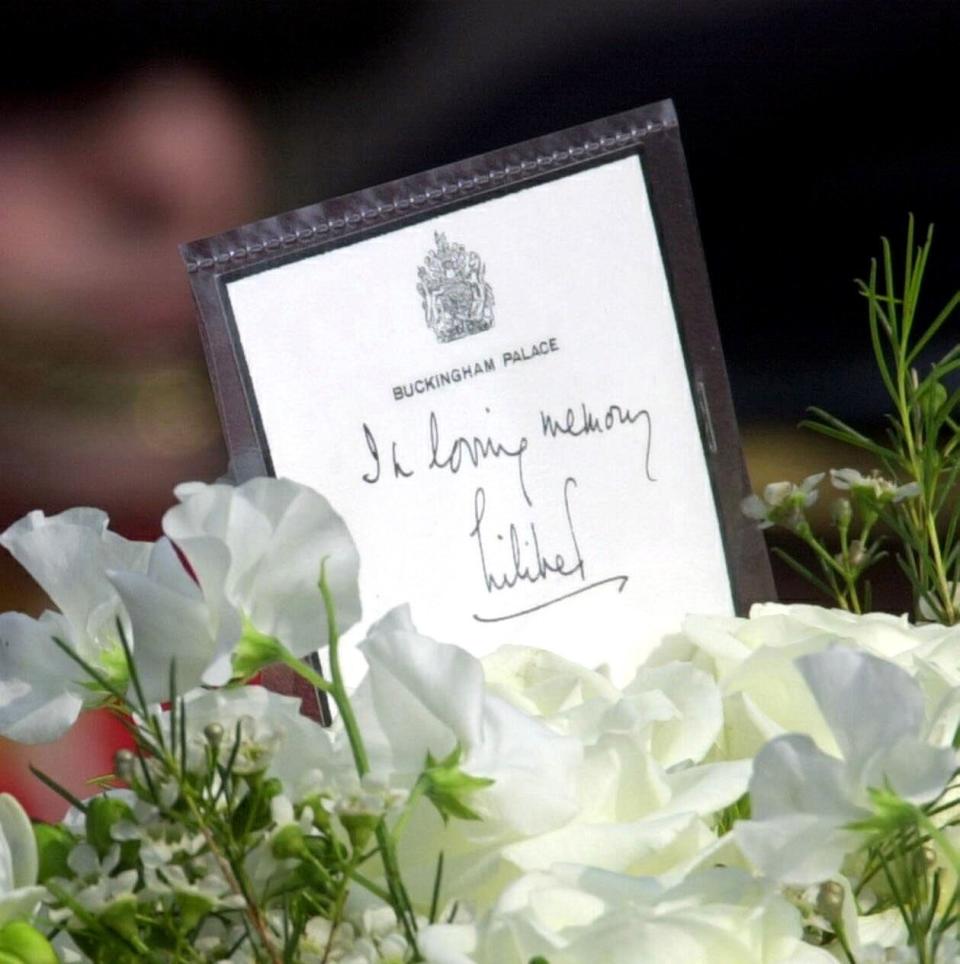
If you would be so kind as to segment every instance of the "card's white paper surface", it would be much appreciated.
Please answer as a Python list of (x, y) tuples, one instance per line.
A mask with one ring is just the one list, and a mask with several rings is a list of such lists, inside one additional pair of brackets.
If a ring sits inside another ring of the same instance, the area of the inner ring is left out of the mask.
[[(690, 611), (733, 612), (731, 589), (714, 501), (640, 160), (630, 156), (228, 283), (227, 291), (276, 473), (311, 485), (327, 496), (353, 532), (361, 557), (360, 588), (366, 618), (346, 642), (362, 638), (363, 628), (397, 603), (409, 602), (419, 631), (482, 655), (507, 642), (540, 646), (590, 665), (608, 664), (615, 680), (625, 682), (640, 659)], [(418, 289), (418, 273), (441, 233), (449, 245), (462, 245), (464, 260), (433, 281), (433, 315), (493, 326), (443, 343), (427, 325), (427, 309)], [(347, 675), (355, 679), (362, 668), (346, 645)]]

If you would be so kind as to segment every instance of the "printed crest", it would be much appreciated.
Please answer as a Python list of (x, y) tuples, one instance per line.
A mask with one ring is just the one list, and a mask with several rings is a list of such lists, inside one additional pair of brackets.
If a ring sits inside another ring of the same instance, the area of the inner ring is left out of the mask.
[(493, 328), (494, 320), (493, 312), (494, 298), (492, 288), (485, 280), (485, 267), (479, 256), (457, 243), (448, 243), (444, 233), (435, 233), (436, 248), (426, 256), (424, 265), (418, 268), (419, 281), (417, 288), (422, 300), (427, 325), (441, 342), (448, 342)]

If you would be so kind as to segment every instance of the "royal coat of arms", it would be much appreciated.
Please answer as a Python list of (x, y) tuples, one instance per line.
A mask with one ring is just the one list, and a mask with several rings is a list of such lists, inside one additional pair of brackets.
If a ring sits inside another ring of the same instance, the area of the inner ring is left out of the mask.
[(419, 281), (417, 288), (422, 300), (427, 325), (441, 342), (447, 342), (490, 329), (494, 323), (493, 309), (494, 299), (492, 288), (485, 280), (485, 267), (479, 256), (457, 243), (448, 243), (444, 233), (435, 233), (436, 249), (426, 256), (424, 265), (418, 268)]

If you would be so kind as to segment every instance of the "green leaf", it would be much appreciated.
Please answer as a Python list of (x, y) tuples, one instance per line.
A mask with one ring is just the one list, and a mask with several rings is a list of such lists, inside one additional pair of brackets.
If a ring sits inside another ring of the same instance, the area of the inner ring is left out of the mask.
[(920, 354), (960, 304), (960, 291), (957, 291), (946, 304), (906, 356), (906, 365), (912, 365)]
[(35, 823), (33, 827), (37, 845), (38, 859), (38, 883), (42, 884), (52, 877), (73, 878), (73, 873), (68, 866), (67, 859), (70, 852), (77, 843), (77, 837), (62, 825)]
[[(107, 853), (117, 842), (112, 835), (113, 828), (121, 821), (136, 823), (136, 817), (131, 807), (124, 801), (116, 797), (99, 796), (89, 801), (86, 818), (86, 838), (102, 860)], [(138, 840), (123, 841), (120, 847), (121, 861), (120, 867), (128, 869), (135, 865), (140, 844)]]

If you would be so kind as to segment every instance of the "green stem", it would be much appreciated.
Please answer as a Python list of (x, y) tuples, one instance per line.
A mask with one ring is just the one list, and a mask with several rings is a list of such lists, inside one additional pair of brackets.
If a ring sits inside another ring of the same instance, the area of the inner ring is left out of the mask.
[(403, 810), (392, 828), (391, 835), (394, 843), (398, 843), (403, 832), (412, 814), (414, 807), (426, 791), (426, 784), (421, 776), (415, 784), (408, 797)]
[[(319, 585), (324, 604), (327, 621), (331, 679), (324, 687), (332, 697), (337, 707), (350, 744), (358, 774), (361, 778), (370, 771), (369, 759), (351, 703), (344, 684), (339, 657), (339, 633), (337, 629), (334, 602), (325, 577), (325, 559), (322, 564)], [(375, 829), (388, 887), (392, 898), (390, 902), (404, 930), (406, 938), (417, 956), (419, 952), (416, 938), (416, 920), (410, 901), (403, 884), (394, 842), (385, 824), (382, 818)]]
[[(837, 574), (846, 581), (845, 568), (839, 565), (833, 557), (817, 539), (808, 523), (804, 523), (796, 528), (796, 533), (816, 555), (822, 570), (828, 581), (838, 605), (845, 610), (850, 610), (851, 605), (843, 591), (837, 583)], [(853, 610), (859, 613), (859, 609)]]

